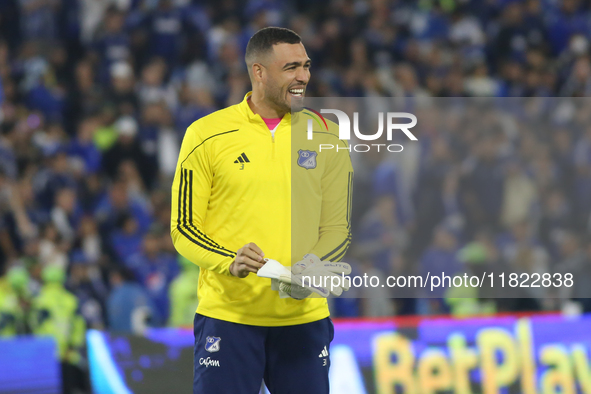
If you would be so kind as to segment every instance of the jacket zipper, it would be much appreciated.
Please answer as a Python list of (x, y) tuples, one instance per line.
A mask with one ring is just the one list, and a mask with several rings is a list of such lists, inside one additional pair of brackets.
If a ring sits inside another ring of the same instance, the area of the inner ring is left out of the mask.
[[(274, 131), (273, 133), (269, 133), (271, 134), (272, 146), (272, 160), (275, 160), (275, 152), (276, 148), (275, 137), (275, 133), (277, 132), (278, 126), (277, 126)], [(267, 129), (268, 131), (268, 128)]]

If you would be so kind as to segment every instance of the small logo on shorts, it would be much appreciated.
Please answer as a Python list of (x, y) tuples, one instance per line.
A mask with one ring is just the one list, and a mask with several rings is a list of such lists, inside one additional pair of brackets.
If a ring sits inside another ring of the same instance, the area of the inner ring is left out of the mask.
[(220, 367), (220, 363), (219, 360), (214, 360), (209, 357), (205, 358), (207, 359), (201, 358), (200, 357), (199, 363), (200, 365), (204, 365), (207, 368), (211, 366), (214, 367)]
[(326, 346), (325, 345), (323, 349), (321, 352), (318, 357), (322, 359), (323, 363), (322, 367), (323, 366), (328, 366), (328, 358), (329, 354), (328, 350)]
[(206, 339), (205, 350), (209, 352), (218, 352), (220, 349), (220, 343), (221, 339), (220, 337), (216, 337), (208, 336)]

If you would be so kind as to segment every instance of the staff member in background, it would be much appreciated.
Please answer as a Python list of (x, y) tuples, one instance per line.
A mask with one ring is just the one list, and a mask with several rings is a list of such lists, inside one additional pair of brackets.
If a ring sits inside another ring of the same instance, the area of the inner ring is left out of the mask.
[(41, 336), (52, 336), (56, 342), (58, 354), (62, 369), (63, 394), (77, 393), (79, 389), (83, 392), (89, 392), (90, 385), (80, 366), (82, 359), (82, 349), (85, 343), (86, 324), (79, 312), (78, 299), (63, 287), (66, 277), (64, 270), (56, 266), (48, 265), (42, 270), (42, 277), (44, 284), (38, 296), (33, 299), (31, 309), (31, 328), (34, 335)]
[(27, 321), (31, 296), (28, 286), (29, 284), (29, 275), (26, 269), (22, 267), (11, 267), (3, 277), (0, 277), (0, 337), (6, 337), (23, 334), (27, 333), (28, 326)]
[(172, 282), (169, 289), (170, 309), (170, 315), (168, 325), (172, 327), (178, 327), (191, 325), (195, 316), (195, 311), (199, 303), (197, 291), (197, 286), (199, 278), (199, 267), (187, 259), (182, 256), (178, 256), (178, 261), (182, 271)]

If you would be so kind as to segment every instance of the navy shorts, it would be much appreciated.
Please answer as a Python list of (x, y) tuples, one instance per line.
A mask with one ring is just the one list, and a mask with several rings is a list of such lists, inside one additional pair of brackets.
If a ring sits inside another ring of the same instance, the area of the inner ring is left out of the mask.
[(267, 327), (244, 325), (211, 318), (196, 313), (194, 321), (195, 344), (194, 355), (194, 377), (193, 390), (194, 394), (258, 394), (263, 380), (271, 394), (329, 394), (329, 384), (328, 373), (330, 365), (329, 346), (334, 336), (334, 326), (329, 318), (306, 324), (277, 327)]

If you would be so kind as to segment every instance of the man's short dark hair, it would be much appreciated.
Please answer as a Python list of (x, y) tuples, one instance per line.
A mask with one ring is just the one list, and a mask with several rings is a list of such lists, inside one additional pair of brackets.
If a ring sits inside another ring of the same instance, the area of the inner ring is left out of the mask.
[(296, 33), (290, 29), (277, 27), (266, 27), (256, 32), (250, 39), (246, 47), (245, 58), (246, 63), (249, 67), (261, 57), (272, 51), (274, 45), (283, 43), (292, 44), (297, 44), (301, 42), (301, 37)]

